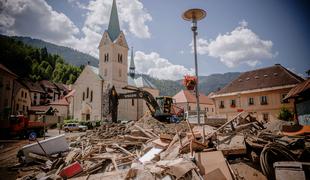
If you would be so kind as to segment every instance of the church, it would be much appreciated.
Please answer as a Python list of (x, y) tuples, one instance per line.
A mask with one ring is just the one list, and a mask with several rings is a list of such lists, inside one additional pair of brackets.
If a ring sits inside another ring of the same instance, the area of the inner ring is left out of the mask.
[[(127, 90), (122, 90), (123, 87), (128, 86), (140, 88), (149, 92), (155, 97), (159, 95), (159, 90), (150, 82), (141, 76), (137, 77), (135, 73), (135, 66), (133, 53), (133, 49), (131, 49), (131, 56), (128, 68), (128, 54), (129, 48), (124, 34), (120, 28), (116, 2), (113, 0), (108, 29), (103, 34), (98, 47), (99, 51), (99, 64), (98, 68), (87, 64), (84, 69), (76, 81), (73, 85), (75, 92), (72, 107), (73, 118), (77, 120), (102, 120), (106, 118), (104, 114), (104, 96), (107, 90), (114, 85), (118, 93), (130, 92)], [(148, 109), (143, 99), (128, 99), (126, 100), (120, 100), (118, 108), (118, 119), (123, 120), (136, 120), (143, 116)]]

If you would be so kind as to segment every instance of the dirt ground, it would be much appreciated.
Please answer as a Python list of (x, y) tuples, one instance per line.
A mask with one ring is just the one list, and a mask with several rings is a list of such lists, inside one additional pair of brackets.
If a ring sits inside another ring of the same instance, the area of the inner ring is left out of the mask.
[[(33, 142), (26, 139), (27, 140), (0, 140), (0, 180), (5, 180), (16, 179), (17, 173), (16, 171), (12, 171), (9, 167), (11, 167), (17, 164), (18, 164), (17, 151), (18, 153), (19, 149), (28, 144), (34, 143)], [(47, 131), (49, 132), (46, 134), (47, 138), (59, 135), (59, 131), (56, 129), (52, 129)], [(79, 136), (85, 133), (76, 132), (72, 132), (74, 133), (66, 133), (66, 137), (69, 138), (76, 136)], [(39, 138), (40, 141), (44, 138)], [(61, 133), (65, 133), (62, 130)]]

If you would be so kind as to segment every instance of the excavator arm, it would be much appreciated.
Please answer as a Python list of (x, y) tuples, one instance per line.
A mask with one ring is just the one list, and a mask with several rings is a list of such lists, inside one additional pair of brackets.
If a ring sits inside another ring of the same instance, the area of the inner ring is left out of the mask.
[(112, 122), (117, 122), (117, 113), (118, 109), (119, 99), (143, 99), (146, 101), (147, 107), (148, 107), (150, 111), (152, 116), (156, 118), (157, 117), (161, 116), (163, 113), (160, 107), (155, 99), (152, 95), (152, 94), (146, 91), (136, 88), (135, 89), (131, 88), (122, 88), (124, 89), (134, 91), (132, 92), (126, 93), (122, 93), (118, 94), (116, 91), (115, 87), (114, 86), (107, 92), (109, 93), (108, 98), (109, 96), (109, 113), (113, 114), (112, 115)]

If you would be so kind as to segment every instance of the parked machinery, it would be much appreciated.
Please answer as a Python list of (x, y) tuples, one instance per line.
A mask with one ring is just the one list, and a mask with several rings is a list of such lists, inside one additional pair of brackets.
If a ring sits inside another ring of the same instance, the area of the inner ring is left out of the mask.
[(108, 113), (111, 113), (112, 117), (112, 122), (117, 122), (117, 118), (118, 104), (120, 99), (142, 99), (146, 101), (146, 104), (152, 116), (156, 119), (163, 122), (179, 122), (181, 118), (183, 115), (184, 110), (173, 105), (173, 101), (172, 97), (168, 96), (162, 96), (154, 98), (152, 94), (144, 90), (138, 88), (126, 87), (122, 89), (133, 91), (132, 92), (124, 93), (117, 93), (115, 87), (113, 86), (112, 88), (108, 90)]

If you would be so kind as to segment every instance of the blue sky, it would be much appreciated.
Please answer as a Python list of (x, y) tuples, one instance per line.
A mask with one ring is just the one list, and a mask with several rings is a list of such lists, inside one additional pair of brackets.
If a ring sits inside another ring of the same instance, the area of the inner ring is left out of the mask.
[[(207, 17), (198, 23), (198, 51), (199, 75), (205, 75), (228, 72), (245, 71), (268, 66), (279, 63), (297, 73), (305, 76), (305, 71), (310, 69), (310, 46), (309, 42), (310, 38), (309, 11), (309, 5), (306, 1), (280, 0), (160, 0), (153, 1), (146, 0), (117, 0), (118, 10), (122, 29), (125, 33), (128, 44), (134, 47), (137, 71), (163, 79), (180, 79), (185, 74), (193, 73), (194, 63), (191, 49), (192, 33), (190, 29), (190, 23), (183, 20), (180, 15), (188, 8), (201, 8), (207, 11)], [(17, 0), (13, 2), (9, 1), (4, 3), (4, 9), (0, 17), (0, 30), (1, 34), (29, 36), (62, 45), (68, 46), (98, 57), (97, 47), (102, 34), (107, 27), (112, 0), (94, 0), (90, 1), (80, 0), (66, 0), (62, 1), (52, 0)]]

